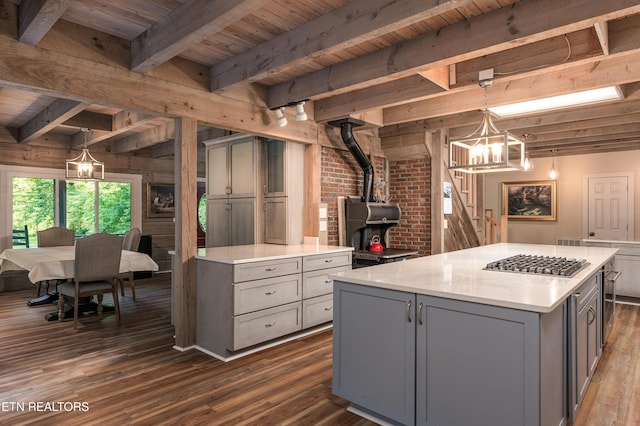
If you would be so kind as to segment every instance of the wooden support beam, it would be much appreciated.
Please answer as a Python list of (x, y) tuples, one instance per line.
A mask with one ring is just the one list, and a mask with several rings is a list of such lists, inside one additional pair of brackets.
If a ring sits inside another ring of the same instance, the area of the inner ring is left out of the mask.
[(186, 350), (195, 344), (196, 276), (197, 230), (197, 166), (197, 121), (182, 118), (176, 120), (175, 159), (175, 171), (176, 207), (175, 228), (176, 242), (173, 266), (175, 313), (175, 346)]
[(270, 2), (270, 0), (188, 0), (183, 3), (171, 13), (133, 40), (131, 46), (131, 70), (143, 73), (178, 55), (207, 37), (223, 29)]
[(608, 24), (607, 20), (602, 22), (598, 22), (594, 24), (594, 27), (604, 55), (609, 55), (609, 43)]
[(138, 133), (114, 141), (112, 152), (117, 153), (122, 153), (129, 152), (155, 145), (156, 143), (164, 141), (174, 140), (176, 132), (174, 119), (171, 121), (166, 123)]
[(169, 141), (153, 145), (152, 148), (152, 158), (159, 158), (173, 156), (175, 147), (174, 140)]
[[(255, 82), (269, 75), (281, 72), (286, 66), (311, 62), (315, 57), (335, 53), (393, 31), (469, 4), (474, 2), (467, 0), (403, 0), (400, 4), (394, 0), (359, 0), (349, 2), (344, 6), (252, 48), (214, 66), (211, 75), (211, 91), (223, 90), (244, 81)], [(292, 98), (270, 107), (275, 107), (307, 98)]]
[(22, 126), (19, 130), (19, 143), (26, 143), (45, 134), (85, 109), (87, 105), (81, 102), (65, 99), (56, 99), (55, 101)]
[(113, 129), (113, 118), (111, 115), (89, 111), (84, 110), (62, 123), (62, 125), (67, 126), (81, 128), (87, 128), (95, 130), (112, 131)]
[(19, 41), (35, 46), (61, 17), (73, 0), (22, 0), (19, 5), (19, 16), (18, 37)]
[[(251, 133), (255, 135), (305, 143), (316, 143), (318, 135), (318, 125), (310, 120), (283, 127), (276, 126), (273, 112), (256, 104), (217, 95), (201, 89), (183, 85), (148, 75), (142, 75), (124, 69), (26, 45), (0, 35), (0, 82), (5, 86), (26, 89), (51, 96), (142, 111), (163, 116), (179, 116), (196, 120), (202, 124), (225, 129)], [(38, 67), (33, 66), (34, 61), (38, 63)]]
[[(134, 129), (153, 120), (157, 120), (158, 116), (142, 113), (135, 111), (121, 111), (112, 117), (112, 130), (108, 131), (102, 131), (93, 129), (87, 136), (86, 146), (90, 146), (97, 143), (117, 136)], [(71, 144), (74, 149), (80, 148), (85, 145), (84, 135), (81, 131), (72, 136)]]
[(390, 75), (398, 78), (413, 74), (427, 66), (434, 67), (493, 53), (519, 45), (533, 42), (585, 28), (603, 20), (615, 19), (640, 12), (640, 5), (623, 0), (610, 0), (606, 2), (595, 2), (591, 0), (580, 0), (559, 3), (555, 0), (539, 0), (534, 2), (525, 1), (478, 16), (425, 35), (399, 43), (278, 84), (270, 88), (268, 106), (275, 107), (297, 99), (307, 99), (327, 92), (342, 93), (385, 81)]

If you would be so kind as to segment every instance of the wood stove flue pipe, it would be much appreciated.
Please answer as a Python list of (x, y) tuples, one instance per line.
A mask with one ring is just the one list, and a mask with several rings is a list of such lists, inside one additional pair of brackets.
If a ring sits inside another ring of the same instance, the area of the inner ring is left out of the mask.
[(374, 169), (371, 163), (360, 147), (353, 135), (352, 130), (354, 126), (360, 126), (365, 125), (363, 121), (351, 118), (347, 118), (329, 122), (328, 124), (335, 127), (340, 127), (341, 133), (341, 137), (345, 145), (356, 160), (364, 172), (363, 193), (362, 200), (365, 202), (374, 202), (373, 195)]

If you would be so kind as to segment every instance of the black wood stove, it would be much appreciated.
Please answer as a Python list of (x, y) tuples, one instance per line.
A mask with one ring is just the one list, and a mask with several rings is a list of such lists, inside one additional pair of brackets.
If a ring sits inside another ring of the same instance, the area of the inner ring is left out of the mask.
[[(386, 246), (386, 239), (388, 230), (399, 223), (401, 215), (400, 207), (396, 204), (385, 203), (375, 199), (373, 195), (374, 169), (353, 136), (352, 131), (353, 126), (359, 126), (365, 123), (359, 120), (349, 118), (330, 122), (329, 124), (340, 128), (343, 141), (364, 172), (363, 197), (353, 196), (345, 199), (345, 205), (346, 235), (347, 241), (355, 250), (353, 254), (353, 268), (406, 260), (419, 252), (415, 250), (397, 249)], [(380, 250), (373, 250), (371, 243), (377, 236), (381, 245)]]

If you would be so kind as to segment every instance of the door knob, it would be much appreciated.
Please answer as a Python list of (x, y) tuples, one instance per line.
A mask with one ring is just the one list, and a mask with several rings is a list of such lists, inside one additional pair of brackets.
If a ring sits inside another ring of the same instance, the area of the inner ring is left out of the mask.
[(589, 236), (592, 236), (590, 237), (595, 236), (595, 233), (593, 232), (589, 232)]

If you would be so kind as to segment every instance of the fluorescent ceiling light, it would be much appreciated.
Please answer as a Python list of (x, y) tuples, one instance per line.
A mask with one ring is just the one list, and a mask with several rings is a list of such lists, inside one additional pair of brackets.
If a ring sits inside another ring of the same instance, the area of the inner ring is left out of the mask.
[(541, 111), (557, 109), (588, 104), (606, 101), (619, 100), (623, 98), (621, 92), (617, 86), (612, 86), (590, 90), (563, 95), (516, 103), (495, 107), (488, 108), (492, 113), (499, 117), (504, 117), (527, 114)]

